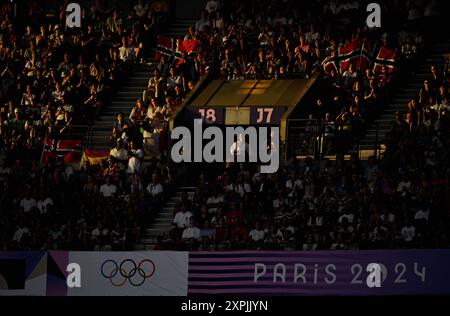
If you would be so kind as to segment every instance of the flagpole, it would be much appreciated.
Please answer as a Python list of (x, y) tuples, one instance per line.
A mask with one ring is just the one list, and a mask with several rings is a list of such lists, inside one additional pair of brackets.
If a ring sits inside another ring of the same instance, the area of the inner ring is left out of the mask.
[(44, 144), (43, 145), (40, 159), (40, 163), (42, 164), (42, 160), (44, 155), (45, 145), (46, 147), (47, 135), (44, 140)]
[(361, 60), (364, 49), (365, 42), (364, 40), (362, 47), (360, 55), (358, 62), (358, 71), (362, 70), (360, 69), (361, 67)]

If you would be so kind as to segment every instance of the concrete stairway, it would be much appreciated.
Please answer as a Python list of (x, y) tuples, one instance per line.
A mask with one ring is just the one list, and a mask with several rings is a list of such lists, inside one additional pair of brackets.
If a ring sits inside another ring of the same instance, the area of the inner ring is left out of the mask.
[(192, 200), (195, 192), (195, 187), (180, 187), (177, 191), (164, 206), (162, 212), (160, 212), (154, 220), (150, 228), (146, 229), (145, 233), (142, 239), (134, 246), (134, 250), (153, 250), (159, 236), (166, 237), (172, 228), (172, 224), (174, 216), (174, 212), (177, 205), (181, 200), (182, 192), (187, 192), (189, 200)]
[(431, 65), (433, 64), (437, 66), (438, 71), (442, 72), (444, 67), (445, 59), (445, 54), (450, 53), (450, 39), (437, 44), (430, 48), (429, 52), (425, 56), (420, 65), (416, 69), (410, 82), (403, 88), (399, 89), (393, 98), (390, 104), (386, 105), (378, 117), (367, 131), (365, 135), (358, 145), (360, 153), (363, 153), (362, 156), (370, 155), (374, 154), (377, 142), (377, 132), (378, 134), (378, 148), (382, 156), (385, 148), (384, 144), (380, 144), (383, 140), (385, 135), (390, 129), (391, 124), (394, 119), (394, 114), (398, 111), (404, 113), (406, 112), (408, 102), (413, 98), (417, 97), (420, 89), (423, 85), (424, 80), (430, 77), (431, 73)]
[[(148, 81), (151, 76), (152, 66), (158, 62), (154, 59), (156, 51), (154, 50), (151, 54), (152, 57), (144, 63), (138, 65), (136, 71), (127, 79), (126, 83), (117, 93), (111, 104), (102, 111), (99, 118), (92, 127), (89, 135), (85, 137), (84, 143), (89, 144), (91, 149), (99, 151), (109, 151), (109, 138), (112, 133), (112, 127), (118, 113), (123, 112), (127, 118), (139, 97), (142, 97), (143, 90), (148, 86)], [(195, 24), (198, 18), (191, 18), (187, 19), (179, 19), (169, 25), (165, 35), (176, 38), (185, 36), (188, 32), (188, 27)]]
[[(180, 187), (165, 205), (163, 209), (154, 220), (150, 228), (146, 229), (145, 233), (141, 241), (134, 246), (134, 250), (153, 250), (159, 236), (167, 236), (172, 228), (172, 223), (174, 215), (174, 211), (177, 205), (181, 200), (182, 192), (187, 192), (190, 200), (192, 200), (195, 191), (195, 187)], [(182, 19), (178, 19), (169, 25), (167, 29), (164, 33), (164, 35), (175, 38), (184, 37), (188, 32), (189, 26), (194, 26), (198, 18), (192, 17), (194, 18)]]
[(177, 38), (180, 37), (184, 37), (188, 32), (189, 26), (195, 26), (195, 24), (200, 17), (196, 18), (197, 17), (191, 17), (193, 18), (178, 19), (168, 26), (167, 30), (165, 33), (166, 36)]
[(118, 113), (123, 112), (127, 118), (128, 117), (138, 98), (142, 98), (143, 90), (147, 87), (148, 81), (151, 75), (151, 64), (138, 64), (136, 70), (126, 81), (125, 85), (118, 90), (113, 100), (109, 106), (107, 106), (102, 110), (98, 119), (92, 127), (91, 134), (91, 139), (86, 141), (88, 142), (93, 150), (104, 151), (109, 151), (109, 138), (112, 133), (112, 128)]

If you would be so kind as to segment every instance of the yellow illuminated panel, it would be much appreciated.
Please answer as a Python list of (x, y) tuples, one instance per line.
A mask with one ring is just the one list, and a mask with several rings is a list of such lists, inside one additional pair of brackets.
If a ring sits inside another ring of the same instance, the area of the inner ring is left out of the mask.
[(251, 89), (240, 89), (236, 91), (236, 94), (239, 95), (246, 95), (250, 93)]
[(226, 108), (225, 119), (225, 125), (237, 125), (237, 112), (235, 108), (234, 107), (232, 108)]
[(250, 112), (251, 114), (250, 108), (246, 108), (228, 107), (227, 109), (226, 107), (225, 118), (225, 125), (249, 125), (250, 123)]
[(246, 125), (250, 124), (250, 108), (240, 108), (238, 111), (238, 125)]
[(265, 94), (267, 90), (265, 89), (255, 89), (251, 91), (251, 95), (258, 95)]
[(243, 89), (252, 89), (255, 85), (258, 82), (255, 80), (251, 81), (246, 81), (244, 82), (239, 86)]

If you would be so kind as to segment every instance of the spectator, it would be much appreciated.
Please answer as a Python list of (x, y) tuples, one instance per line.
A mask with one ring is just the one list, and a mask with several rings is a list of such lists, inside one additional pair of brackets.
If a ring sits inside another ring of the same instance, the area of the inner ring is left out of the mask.
[(152, 177), (152, 183), (150, 183), (147, 187), (147, 193), (152, 197), (155, 199), (157, 199), (161, 198), (164, 192), (164, 190), (163, 186), (159, 181), (159, 177), (157, 174), (153, 174)]
[(200, 229), (197, 227), (196, 226), (194, 217), (190, 217), (189, 220), (189, 226), (184, 229), (182, 235), (182, 241), (187, 242), (199, 241), (200, 239)]
[(112, 197), (117, 193), (117, 189), (116, 185), (112, 183), (112, 180), (110, 176), (106, 177), (106, 181), (105, 184), (101, 185), (99, 191), (104, 198), (108, 198)]
[(174, 218), (173, 223), (175, 226), (176, 227), (180, 229), (183, 229), (189, 226), (189, 221), (192, 216), (193, 216), (192, 213), (187, 210), (186, 206), (182, 205), (181, 210), (176, 213)]
[(261, 225), (260, 222), (256, 222), (255, 225), (255, 227), (249, 232), (249, 236), (252, 242), (256, 243), (260, 243), (264, 241), (265, 235), (265, 234), (264, 230), (261, 229)]

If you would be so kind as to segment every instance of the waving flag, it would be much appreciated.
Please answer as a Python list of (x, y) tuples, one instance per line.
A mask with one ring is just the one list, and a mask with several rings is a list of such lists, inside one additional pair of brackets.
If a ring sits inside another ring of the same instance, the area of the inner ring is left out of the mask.
[(354, 70), (364, 70), (370, 66), (374, 57), (374, 46), (372, 42), (368, 40), (355, 39), (351, 42), (339, 48), (339, 56), (338, 56), (341, 72), (343, 72), (347, 70), (350, 64), (353, 65)]
[(180, 52), (185, 52), (190, 55), (194, 54), (197, 52), (199, 45), (199, 41), (195, 40), (178, 40), (177, 46), (177, 50)]
[(63, 158), (64, 164), (75, 164), (80, 162), (82, 154), (82, 148), (80, 140), (55, 140), (47, 139), (45, 141), (41, 161), (44, 164), (46, 164), (59, 158)]
[(333, 69), (337, 74), (338, 72), (338, 67), (337, 58), (335, 52), (332, 52), (331, 55), (327, 56), (322, 62), (322, 64), (324, 71), (328, 74), (330, 74)]
[(341, 71), (342, 72), (346, 71), (349, 67), (351, 63), (356, 71), (356, 67), (357, 63), (361, 56), (361, 49), (362, 45), (361, 40), (357, 39), (339, 48), (338, 52), (338, 56), (339, 64)]
[(374, 67), (374, 73), (380, 73), (382, 68), (382, 66), (386, 66), (388, 72), (390, 73), (394, 71), (395, 71), (397, 62), (397, 55), (396, 51), (383, 46), (383, 47), (380, 48), (375, 60)]
[(167, 37), (163, 35), (158, 35), (157, 44), (156, 59), (159, 61), (162, 55), (169, 57), (169, 58), (174, 57), (176, 60), (181, 58), (183, 51), (190, 55), (194, 55), (197, 51), (199, 47), (199, 41), (195, 40), (185, 40), (179, 39), (177, 40), (173, 38)]
[(158, 35), (157, 40), (156, 60), (160, 60), (160, 59), (162, 55), (169, 57), (171, 57), (175, 55), (176, 48), (175, 46), (175, 42), (173, 38), (167, 37), (162, 35)]
[(358, 60), (357, 65), (357, 69), (360, 70), (364, 70), (370, 67), (372, 64), (374, 60), (376, 48), (374, 42), (373, 42), (369, 40), (363, 40), (362, 43), (361, 54)]
[(83, 151), (83, 156), (81, 162), (81, 164), (82, 166), (85, 161), (89, 161), (90, 165), (100, 164), (103, 160), (108, 158), (110, 155), (110, 153), (108, 152), (102, 152), (90, 150), (87, 150), (87, 149)]
[(325, 58), (322, 63), (323, 68), (325, 72), (329, 73), (333, 70), (342, 73), (346, 71), (351, 64), (355, 70), (363, 70), (370, 67), (374, 59), (374, 55), (375, 49), (373, 42), (369, 40), (356, 39), (340, 47), (337, 52), (332, 52), (331, 55)]

